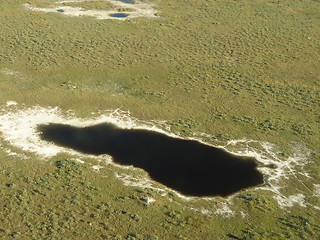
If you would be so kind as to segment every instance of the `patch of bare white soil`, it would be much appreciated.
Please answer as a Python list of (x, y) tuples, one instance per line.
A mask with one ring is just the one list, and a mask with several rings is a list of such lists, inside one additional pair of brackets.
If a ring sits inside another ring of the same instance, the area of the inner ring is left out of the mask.
[[(138, 1), (133, 2), (135, 3), (127, 3), (115, 0), (104, 0), (105, 2), (110, 3), (115, 7), (109, 10), (96, 10), (98, 9), (87, 10), (81, 7), (65, 6), (64, 3), (74, 3), (89, 2), (93, 2), (93, 0), (67, 0), (65, 1), (59, 1), (55, 2), (50, 6), (45, 8), (41, 7), (37, 7), (33, 5), (29, 4), (24, 4), (25, 8), (32, 11), (37, 11), (49, 13), (56, 13), (64, 15), (73, 17), (86, 16), (90, 16), (100, 20), (110, 19), (123, 20), (135, 18), (140, 17), (155, 18), (157, 12), (153, 4), (149, 3), (145, 3)], [(113, 14), (122, 14), (122, 16), (116, 16)]]
[[(0, 132), (3, 144), (0, 146), (4, 152), (18, 157), (22, 154), (15, 153), (13, 149), (20, 149), (20, 152), (25, 152), (24, 157), (30, 153), (37, 155), (41, 159), (48, 159), (60, 153), (68, 153), (80, 162), (87, 158), (95, 158), (104, 163), (93, 167), (97, 172), (106, 164), (113, 164), (111, 156), (105, 155), (97, 157), (89, 154), (82, 154), (72, 150), (57, 146), (42, 140), (41, 140), (36, 128), (40, 124), (57, 123), (68, 124), (80, 127), (88, 126), (106, 122), (114, 124), (122, 128), (145, 129), (156, 131), (174, 137), (180, 137), (170, 132), (170, 128), (166, 125), (165, 121), (155, 121), (147, 122), (131, 117), (129, 112), (118, 109), (99, 113), (98, 117), (94, 117), (87, 119), (79, 118), (71, 111), (67, 112), (63, 112), (57, 107), (46, 107), (35, 106), (30, 108), (22, 106), (13, 101), (8, 101), (6, 105), (0, 106)], [(308, 204), (305, 200), (305, 195), (299, 190), (295, 193), (288, 195), (285, 192), (286, 185), (283, 180), (295, 178), (304, 185), (303, 181), (299, 180), (302, 175), (306, 178), (310, 178), (307, 172), (303, 171), (304, 166), (308, 163), (310, 156), (310, 152), (305, 146), (299, 145), (293, 145), (294, 150), (292, 156), (279, 158), (275, 150), (275, 146), (267, 142), (263, 142), (244, 140), (232, 140), (225, 146), (218, 146), (238, 155), (255, 157), (263, 166), (258, 168), (265, 175), (265, 184), (247, 191), (270, 191), (274, 194), (274, 198), (278, 203), (280, 208), (289, 208), (295, 205), (305, 208)], [(134, 167), (125, 167), (114, 164), (119, 167), (131, 170), (124, 173), (116, 173), (116, 177), (121, 180), (125, 185), (146, 188), (151, 188), (157, 191), (162, 192), (164, 196), (169, 192), (175, 192), (177, 196), (189, 201), (196, 201), (200, 200), (217, 201), (215, 197), (201, 198), (184, 196), (153, 181), (149, 178), (147, 174), (135, 174)], [(238, 194), (235, 194), (226, 199), (219, 198), (223, 204), (215, 212), (210, 210), (203, 209), (199, 209), (199, 212), (210, 212), (213, 214), (224, 215), (229, 217), (234, 215), (231, 208), (233, 200)], [(315, 186), (315, 195), (320, 196), (319, 184)], [(274, 164), (277, 168), (269, 168), (264, 166)], [(93, 117), (98, 115), (94, 112)]]

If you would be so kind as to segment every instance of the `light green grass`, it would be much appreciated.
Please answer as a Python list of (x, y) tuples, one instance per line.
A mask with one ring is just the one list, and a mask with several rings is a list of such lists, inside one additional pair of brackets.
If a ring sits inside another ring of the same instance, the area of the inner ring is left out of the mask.
[[(313, 178), (305, 181), (311, 190), (313, 183), (319, 183), (320, 111), (319, 65), (320, 53), (320, 6), (318, 1), (305, 0), (299, 1), (237, 1), (221, 0), (147, 1), (155, 3), (161, 17), (154, 19), (138, 18), (127, 21), (104, 20), (100, 21), (89, 17), (72, 18), (58, 14), (27, 11), (22, 8), (23, 1), (8, 2), (0, 0), (0, 69), (12, 70), (13, 74), (0, 73), (0, 104), (12, 99), (27, 106), (57, 106), (66, 111), (72, 109), (78, 116), (87, 117), (94, 111), (119, 108), (130, 111), (133, 116), (143, 120), (167, 120), (173, 131), (189, 137), (196, 132), (203, 132), (215, 136), (209, 141), (223, 143), (228, 140), (245, 138), (273, 142), (286, 156), (290, 156), (290, 143), (295, 142), (305, 143), (313, 152), (311, 163), (305, 167)], [(174, 203), (154, 193), (158, 200), (155, 204), (145, 208), (137, 199), (141, 189), (126, 187), (111, 174), (118, 169), (104, 170), (108, 177), (96, 173), (87, 166), (66, 162), (68, 168), (73, 165), (82, 170), (70, 175), (55, 166), (56, 161), (70, 158), (66, 156), (46, 162), (35, 159), (31, 161), (18, 160), (1, 152), (1, 205), (0, 236), (7, 238), (87, 239), (91, 238), (120, 239), (135, 239), (128, 234), (139, 234), (142, 240), (154, 234), (160, 239), (316, 239), (320, 237), (319, 214), (311, 205), (319, 205), (319, 201), (295, 179), (288, 180), (288, 192), (299, 189), (306, 195), (309, 205), (305, 208), (294, 206), (289, 212), (279, 209), (270, 192), (253, 192), (251, 200), (236, 198), (233, 207), (247, 212), (249, 216), (245, 219), (238, 215), (229, 219), (221, 216), (207, 216), (184, 210), (183, 206), (210, 207), (207, 202), (187, 203), (176, 197)], [(96, 208), (105, 201), (109, 203), (108, 214)], [(71, 203), (77, 193), (79, 198), (77, 203)], [(81, 182), (91, 183), (92, 188), (82, 185)], [(41, 5), (44, 1), (33, 1), (32, 4)], [(5, 184), (14, 184), (11, 188)]]

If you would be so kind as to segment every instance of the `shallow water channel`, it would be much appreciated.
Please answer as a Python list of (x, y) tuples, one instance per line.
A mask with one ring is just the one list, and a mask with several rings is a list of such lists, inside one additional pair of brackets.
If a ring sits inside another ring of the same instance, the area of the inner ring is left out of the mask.
[(106, 123), (81, 128), (68, 125), (51, 123), (46, 125), (39, 125), (38, 130), (42, 140), (49, 141), (61, 146), (73, 149), (83, 153), (98, 155), (103, 154), (108, 154), (112, 156), (115, 163), (123, 165), (131, 165), (146, 170), (152, 179), (185, 195), (192, 196), (221, 196), (225, 197), (242, 189), (258, 185), (263, 183), (263, 176), (257, 169), (257, 164), (254, 158), (236, 156), (222, 149), (203, 144), (194, 140), (187, 140), (171, 137), (161, 133), (153, 131), (141, 129), (122, 129), (112, 124)]

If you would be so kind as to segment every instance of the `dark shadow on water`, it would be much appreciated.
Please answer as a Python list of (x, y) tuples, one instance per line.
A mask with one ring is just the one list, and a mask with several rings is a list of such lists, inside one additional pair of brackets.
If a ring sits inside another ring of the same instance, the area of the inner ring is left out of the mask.
[(226, 196), (236, 192), (242, 189), (258, 185), (263, 183), (263, 175), (256, 169), (257, 164), (253, 158), (241, 157), (231, 154), (219, 148), (212, 147), (193, 140), (185, 140), (171, 137), (154, 131), (135, 129), (121, 129), (112, 124), (107, 123), (81, 128), (68, 125), (58, 124), (51, 123), (47, 125), (39, 125), (38, 128), (42, 140), (50, 141), (60, 146), (71, 148), (80, 152), (97, 155), (102, 154), (110, 154), (115, 162), (122, 165), (132, 165), (143, 169), (148, 172), (151, 178), (156, 181), (185, 195), (194, 196)]

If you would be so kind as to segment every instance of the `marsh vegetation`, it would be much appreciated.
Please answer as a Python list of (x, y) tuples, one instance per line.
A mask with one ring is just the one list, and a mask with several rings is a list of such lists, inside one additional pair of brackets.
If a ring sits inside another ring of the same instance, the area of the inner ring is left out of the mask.
[[(320, 239), (319, 197), (316, 186), (319, 182), (320, 110), (319, 68), (320, 26), (320, 1), (304, 0), (265, 1), (197, 0), (169, 1), (144, 0), (139, 2), (153, 5), (157, 12), (155, 18), (141, 17), (120, 20), (99, 20), (91, 16), (70, 17), (56, 11), (52, 12), (30, 11), (23, 7), (26, 1), (0, 1), (0, 104), (6, 106), (7, 101), (17, 101), (17, 109), (37, 105), (44, 107), (57, 106), (64, 112), (73, 111), (78, 117), (89, 118), (104, 110), (119, 108), (130, 111), (133, 116), (144, 121), (165, 120), (171, 131), (184, 138), (199, 136), (205, 141), (215, 145), (226, 145), (232, 139), (246, 139), (272, 143), (277, 147), (267, 153), (281, 162), (291, 161), (288, 178), (279, 179), (280, 193), (257, 188), (241, 191), (229, 202), (219, 197), (209, 200), (198, 198), (192, 201), (185, 201), (174, 193), (162, 193), (152, 188), (126, 186), (115, 175), (132, 174), (136, 177), (145, 176), (146, 172), (118, 168), (107, 164), (98, 173), (91, 168), (95, 160), (87, 156), (83, 164), (76, 162), (69, 154), (62, 154), (45, 161), (41, 157), (14, 147), (1, 138), (0, 165), (0, 195), (1, 201), (0, 236), (4, 238), (88, 239), (88, 237), (106, 239)], [(306, 162), (298, 166), (294, 160), (300, 158), (298, 146), (304, 146), (311, 151)], [(84, 8), (108, 8), (106, 1), (81, 2)], [(30, 0), (32, 6), (48, 8), (52, 1)], [(149, 205), (145, 201), (151, 197), (157, 200)], [(280, 204), (275, 195), (285, 196)], [(1, 107), (1, 114), (7, 113), (7, 108)], [(244, 143), (242, 151), (247, 149)], [(70, 7), (72, 3), (64, 3)]]

